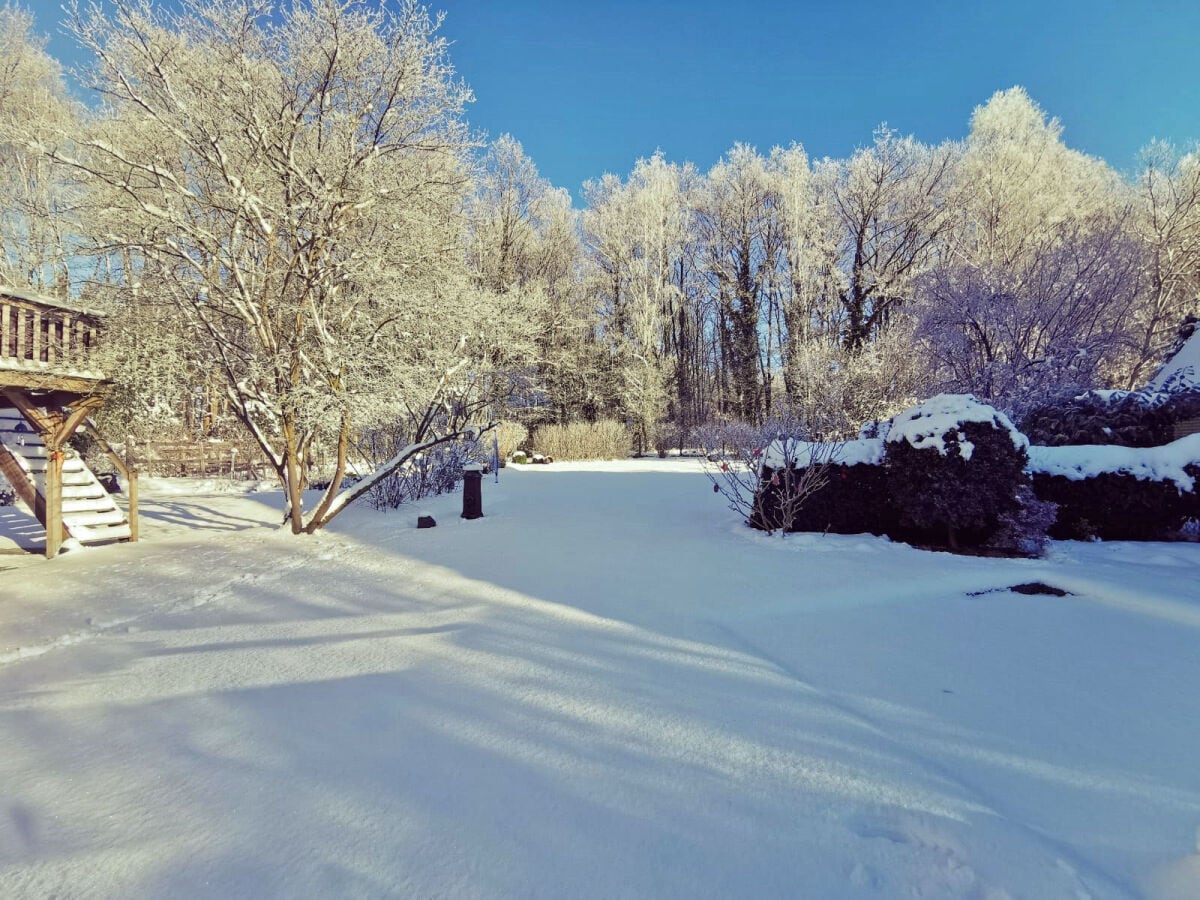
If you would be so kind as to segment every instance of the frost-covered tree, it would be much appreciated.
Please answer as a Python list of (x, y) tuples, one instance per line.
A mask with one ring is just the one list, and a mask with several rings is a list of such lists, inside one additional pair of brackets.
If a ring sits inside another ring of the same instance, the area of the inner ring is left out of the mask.
[[(87, 177), (115, 211), (101, 240), (109, 250), (130, 249), (136, 271), (124, 274), (131, 289), (138, 271), (153, 274), (156, 294), (176, 307), (196, 347), (221, 378), (233, 411), (257, 441), (287, 491), (292, 531), (317, 530), (356, 493), (337, 495), (352, 439), (372, 423), (407, 417), (414, 447), (446, 438), (464, 408), (455, 391), (485, 366), (488, 331), (462, 264), (462, 215), (468, 139), (460, 114), (469, 92), (455, 78), (434, 20), (414, 1), (387, 10), (364, 0), (302, 0), (284, 5), (260, 0), (184, 0), (174, 9), (136, 0), (116, 0), (109, 15), (98, 7), (73, 11), (71, 28), (96, 57), (91, 83), (105, 98), (107, 115), (76, 149), (45, 142), (48, 155)], [(300, 507), (314, 446), (323, 441), (337, 450), (330, 487), (309, 516)]]
[(775, 213), (778, 202), (775, 184), (764, 159), (751, 146), (737, 144), (706, 174), (699, 203), (698, 227), (713, 308), (721, 413), (756, 423), (770, 413), (773, 348), (763, 343), (770, 340), (770, 292), (782, 254), (781, 234)]
[(585, 238), (594, 267), (594, 291), (605, 313), (605, 331), (611, 348), (619, 406), (634, 424), (641, 450), (655, 444), (660, 425), (679, 402), (681, 382), (686, 384), (688, 373), (683, 354), (693, 347), (695, 313), (688, 306), (687, 286), (691, 215), (687, 192), (694, 174), (691, 168), (668, 164), (660, 154), (638, 162), (627, 182), (610, 175), (585, 187), (590, 209), (584, 215)]
[(892, 313), (913, 299), (915, 281), (934, 254), (937, 243), (950, 221), (947, 195), (959, 150), (952, 143), (932, 148), (881, 125), (872, 144), (855, 152), (847, 161), (824, 160), (817, 169), (842, 224), (841, 255), (844, 278), (839, 297), (844, 314), (843, 341), (852, 351), (862, 347), (886, 326)]
[(519, 142), (509, 135), (503, 135), (489, 146), (476, 165), (474, 190), (468, 206), (468, 257), (478, 286), (496, 296), (495, 307), (509, 307), (508, 326), (522, 320), (535, 347), (520, 396), (512, 398), (531, 422), (546, 417), (564, 420), (580, 413), (595, 390), (594, 342), (590, 341), (592, 324), (583, 306), (583, 291), (578, 272), (581, 252), (577, 216), (568, 193), (543, 179)]
[(1132, 228), (1141, 246), (1143, 274), (1140, 294), (1130, 316), (1131, 347), (1122, 386), (1132, 390), (1140, 386), (1171, 345), (1176, 329), (1185, 316), (1200, 314), (1200, 155), (1195, 151), (1181, 155), (1174, 147), (1156, 141), (1143, 150), (1140, 170), (1134, 187), (1135, 198)]
[(65, 294), (70, 277), (69, 261), (77, 241), (74, 209), (79, 193), (66, 172), (54, 168), (48, 159), (29, 145), (52, 135), (71, 135), (83, 119), (82, 107), (68, 95), (60, 64), (45, 52), (45, 40), (34, 35), (31, 13), (7, 3), (0, 8), (0, 283), (52, 293)]
[(846, 283), (839, 266), (840, 223), (829, 193), (815, 175), (803, 147), (794, 145), (788, 149), (777, 148), (772, 151), (768, 164), (777, 196), (777, 219), (783, 250), (775, 286), (780, 298), (773, 306), (782, 320), (779, 325), (783, 376), (787, 393), (792, 396), (797, 389), (797, 365), (807, 346), (816, 341), (836, 340), (841, 319), (839, 298)]
[(944, 230), (937, 262), (923, 279), (925, 344), (949, 386), (1006, 407), (1034, 402), (1048, 391), (1091, 386), (1122, 347), (1126, 314), (1135, 299), (1139, 276), (1137, 251), (1129, 232), (1129, 197), (1118, 177), (1103, 162), (1066, 148), (1061, 139), (1061, 126), (1035, 105), (1021, 88), (999, 92), (974, 112), (965, 151), (956, 169), (952, 227)]

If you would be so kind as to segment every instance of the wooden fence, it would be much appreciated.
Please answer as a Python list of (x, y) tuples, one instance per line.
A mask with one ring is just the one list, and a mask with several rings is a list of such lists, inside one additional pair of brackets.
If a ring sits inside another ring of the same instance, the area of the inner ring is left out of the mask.
[(271, 477), (273, 472), (258, 447), (247, 443), (217, 440), (200, 441), (150, 441), (133, 444), (129, 449), (129, 459), (142, 474), (164, 477), (223, 477), (249, 479)]

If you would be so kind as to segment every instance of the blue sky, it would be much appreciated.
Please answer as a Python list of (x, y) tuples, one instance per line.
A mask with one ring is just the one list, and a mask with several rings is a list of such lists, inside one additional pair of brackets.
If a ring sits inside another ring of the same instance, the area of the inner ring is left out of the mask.
[[(579, 197), (580, 183), (608, 171), (626, 175), (636, 160), (661, 148), (671, 161), (690, 160), (705, 169), (738, 140), (761, 148), (800, 142), (815, 156), (845, 156), (870, 140), (874, 127), (885, 120), (895, 129), (931, 142), (964, 136), (972, 109), (1000, 89), (1022, 84), (1047, 112), (1063, 121), (1068, 145), (1103, 158), (1122, 171), (1132, 168), (1139, 148), (1156, 136), (1185, 145), (1200, 138), (1200, 3), (1195, 0), (956, 2), (748, 2), (593, 0), (441, 0), (430, 5), (447, 13), (442, 33), (453, 42), (451, 58), (478, 98), (468, 114), (473, 126), (493, 137), (508, 131), (520, 140), (545, 177)], [(63, 58), (72, 55), (69, 39), (54, 34), (59, 16), (56, 0), (32, 0), (41, 28), (52, 35), (51, 51)]]

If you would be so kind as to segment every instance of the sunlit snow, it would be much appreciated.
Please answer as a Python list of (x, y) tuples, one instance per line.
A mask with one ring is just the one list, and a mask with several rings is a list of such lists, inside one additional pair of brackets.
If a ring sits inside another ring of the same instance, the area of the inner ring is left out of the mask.
[[(56, 560), (0, 553), (0, 897), (201, 897), (1195, 897), (1200, 806), (1200, 545), (1054, 543), (1046, 560), (997, 560), (924, 552), (869, 536), (765, 535), (745, 528), (714, 494), (694, 460), (513, 467), (483, 479), (484, 519), (462, 521), (458, 494), (422, 502), (439, 527), (417, 531), (415, 508), (384, 514), (356, 505), (315, 538), (280, 534), (281, 495), (146, 480), (141, 543), (71, 551)], [(0, 508), (0, 551), (31, 535), (13, 508)], [(1070, 596), (1024, 596), (1006, 588), (1044, 581)]]

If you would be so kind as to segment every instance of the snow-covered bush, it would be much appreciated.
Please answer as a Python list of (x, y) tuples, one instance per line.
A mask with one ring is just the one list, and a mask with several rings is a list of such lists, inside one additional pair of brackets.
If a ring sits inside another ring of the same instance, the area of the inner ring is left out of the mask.
[(628, 430), (621, 422), (603, 420), (592, 423), (582, 422), (565, 425), (543, 425), (538, 427), (533, 436), (532, 441), (537, 453), (560, 460), (585, 460), (626, 459), (633, 453), (632, 439)]
[(1088, 445), (1116, 445), (1132, 447), (1150, 447), (1165, 444), (1173, 438), (1172, 428), (1174, 416), (1168, 407), (1170, 397), (1164, 393), (1092, 390), (1082, 394), (1057, 398), (1030, 411), (1021, 421), (1021, 429), (1033, 444), (1043, 446)]
[[(824, 467), (823, 477), (812, 488), (803, 503), (796, 505), (786, 526), (787, 530), (841, 533), (846, 534), (864, 533), (885, 534), (891, 532), (889, 489), (886, 471), (883, 466), (884, 442), (878, 438), (831, 445), (826, 450), (806, 455), (819, 460), (818, 464)], [(764, 497), (760, 502), (769, 516), (774, 517), (776, 502), (773, 494), (779, 489), (771, 487), (768, 467), (764, 464)]]
[(1056, 520), (1058, 506), (1051, 501), (1040, 499), (1031, 484), (1023, 484), (1018, 488), (1015, 508), (1001, 513), (998, 518), (997, 528), (983, 543), (983, 549), (1007, 555), (1017, 555), (1035, 558), (1043, 554), (1048, 543), (1051, 529)]
[[(753, 490), (745, 493), (751, 498), (748, 521), (753, 527), (770, 532), (777, 530), (787, 531), (810, 530), (799, 526), (800, 518), (812, 497), (823, 489), (830, 479), (833, 461), (839, 454), (842, 445), (833, 443), (815, 443), (787, 438), (778, 438), (770, 443), (760, 455)], [(726, 462), (721, 464), (727, 485), (743, 485)], [(751, 472), (756, 471), (752, 461), (742, 461), (739, 468)]]
[(0, 507), (13, 505), (15, 502), (15, 491), (4, 476), (0, 473)]
[(1066, 539), (1149, 540), (1163, 539), (1179, 531), (1189, 519), (1200, 518), (1200, 499), (1196, 491), (1196, 480), (1200, 475), (1200, 435), (1192, 435), (1160, 447), (1142, 448), (1099, 446), (1030, 447), (1030, 468), (1037, 497), (1058, 504), (1058, 518), (1050, 532), (1052, 537)]
[(1183, 421), (1200, 417), (1200, 387), (1184, 384), (1168, 391), (1117, 391), (1097, 390), (1057, 399), (1033, 410), (1022, 420), (1021, 427), (1032, 443), (1041, 446), (1109, 445), (1131, 447), (1153, 447), (1165, 445), (1176, 438), (1176, 425)]
[(830, 459), (838, 453), (841, 444), (813, 442), (801, 439), (807, 432), (802, 420), (790, 409), (760, 425), (740, 421), (708, 423), (692, 428), (689, 441), (704, 452), (703, 467), (716, 492), (724, 498), (731, 509), (743, 515), (748, 525), (770, 532), (798, 530), (791, 526), (800, 509), (812, 494), (825, 483)]
[(1018, 490), (1029, 482), (1026, 471), (1028, 443), (1004, 414), (968, 395), (944, 394), (933, 397), (895, 417), (887, 436), (885, 462), (892, 499), (903, 537), (953, 548), (981, 546), (999, 530), (1002, 517), (1018, 511)]

